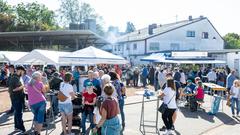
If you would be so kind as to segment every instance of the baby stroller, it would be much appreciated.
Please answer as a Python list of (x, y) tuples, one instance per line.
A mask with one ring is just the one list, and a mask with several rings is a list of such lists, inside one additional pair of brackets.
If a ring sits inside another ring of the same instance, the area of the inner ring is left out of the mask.
[(83, 112), (82, 97), (83, 96), (79, 93), (77, 93), (77, 98), (76, 98), (72, 101), (73, 105), (73, 114), (72, 125), (75, 126), (79, 126), (80, 129), (81, 127), (81, 117), (78, 115)]

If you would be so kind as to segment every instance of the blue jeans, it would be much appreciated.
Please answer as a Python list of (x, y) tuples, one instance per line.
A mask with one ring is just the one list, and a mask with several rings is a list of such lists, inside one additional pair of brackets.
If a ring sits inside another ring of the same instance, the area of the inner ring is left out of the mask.
[(22, 104), (24, 100), (24, 98), (22, 97), (16, 97), (18, 98), (14, 97), (16, 98), (12, 99), (12, 103), (14, 110), (14, 124), (15, 128), (19, 129), (23, 131), (26, 131), (24, 126), (23, 123), (23, 118), (22, 120), (23, 112), (23, 104)]
[(38, 123), (38, 124), (42, 124), (44, 121), (44, 117), (46, 110), (46, 101), (41, 101), (41, 102), (31, 105), (31, 111), (33, 112), (34, 116), (34, 121)]
[(115, 118), (105, 120), (104, 124), (102, 125), (101, 132), (102, 135), (120, 135), (121, 127), (118, 116), (114, 117)]
[(120, 112), (123, 126), (125, 123), (125, 119), (124, 106), (124, 102), (125, 104), (124, 99), (123, 97), (122, 99), (118, 100), (119, 104)]
[(233, 98), (232, 96), (231, 101), (231, 105), (232, 115), (236, 115), (235, 114), (234, 108), (235, 110), (234, 106), (235, 108), (235, 104), (236, 102), (237, 114), (238, 116), (239, 114), (239, 110), (240, 112), (239, 107), (239, 102), (238, 98)]
[(143, 88), (144, 87), (146, 87), (147, 83), (147, 77), (142, 77)]
[(81, 124), (82, 128), (82, 133), (84, 133), (85, 135), (86, 131), (86, 122), (87, 116), (89, 116), (90, 126), (92, 128), (94, 128), (93, 117), (94, 116), (93, 112), (87, 113), (88, 112), (83, 112), (82, 115), (82, 120)]
[(235, 110), (234, 106), (235, 108), (235, 104), (236, 102), (237, 114), (238, 116), (239, 114), (240, 109), (239, 106), (239, 102), (238, 98), (233, 98), (232, 96), (231, 101), (231, 106), (232, 114), (235, 115), (235, 113), (234, 108)]

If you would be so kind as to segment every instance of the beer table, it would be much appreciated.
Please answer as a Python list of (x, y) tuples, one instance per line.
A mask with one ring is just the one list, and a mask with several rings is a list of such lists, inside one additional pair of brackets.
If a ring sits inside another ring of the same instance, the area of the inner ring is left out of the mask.
[[(204, 86), (209, 88), (210, 92), (210, 94), (213, 93), (214, 95), (215, 92), (219, 93), (220, 91), (221, 95), (219, 95), (223, 98), (223, 94), (225, 90), (226, 92), (226, 88), (213, 83), (203, 83)], [(223, 110), (223, 99), (222, 100), (222, 112)], [(211, 104), (212, 102), (213, 96), (211, 96)]]

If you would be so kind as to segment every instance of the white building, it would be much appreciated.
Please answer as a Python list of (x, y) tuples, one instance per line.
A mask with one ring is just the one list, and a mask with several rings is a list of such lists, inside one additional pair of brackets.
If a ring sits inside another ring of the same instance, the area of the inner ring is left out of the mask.
[(160, 52), (183, 51), (194, 51), (194, 50), (198, 51), (219, 50), (224, 50), (224, 42), (221, 36), (217, 31), (209, 20), (205, 17), (201, 16), (198, 18), (193, 19), (190, 15), (188, 20), (181, 21), (173, 23), (160, 25), (155, 24), (149, 25), (149, 27), (135, 31), (131, 33), (125, 35), (118, 38), (117, 42), (113, 48), (113, 53), (121, 55), (129, 60), (135, 64), (139, 64), (141, 58), (148, 55), (152, 53)]

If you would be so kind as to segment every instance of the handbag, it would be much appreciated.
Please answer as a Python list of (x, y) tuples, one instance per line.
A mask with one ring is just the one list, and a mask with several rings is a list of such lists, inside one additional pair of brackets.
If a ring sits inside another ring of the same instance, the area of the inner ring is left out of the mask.
[(61, 91), (58, 91), (57, 97), (59, 101), (60, 100), (62, 102), (66, 101), (68, 97), (64, 95)]
[(173, 96), (168, 103), (168, 104), (163, 103), (165, 102), (162, 103), (158, 109), (158, 111), (162, 113), (162, 114), (167, 110), (168, 106), (168, 105), (169, 104), (175, 95), (175, 93)]

